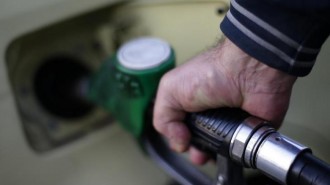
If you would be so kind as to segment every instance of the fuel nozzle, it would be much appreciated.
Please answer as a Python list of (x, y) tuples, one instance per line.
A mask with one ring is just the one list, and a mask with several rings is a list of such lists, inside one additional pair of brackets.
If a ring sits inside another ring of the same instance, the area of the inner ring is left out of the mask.
[(299, 154), (303, 152), (310, 152), (310, 149), (295, 141), (279, 133), (268, 123), (256, 117), (247, 117), (238, 127), (232, 137), (229, 150), (231, 158), (247, 167), (258, 169), (262, 171), (273, 179), (281, 183), (285, 183), (291, 166)]
[[(295, 182), (299, 181), (299, 184), (325, 184), (330, 182), (329, 174), (330, 170), (329, 166), (312, 155), (310, 149), (295, 141), (281, 134), (274, 129), (269, 122), (250, 115), (240, 109), (226, 108), (222, 108), (203, 112), (188, 114), (186, 122), (192, 132), (193, 136), (192, 142), (200, 148), (220, 154), (229, 158), (239, 164), (245, 167), (257, 169), (278, 182), (282, 184), (298, 184)], [(313, 160), (306, 160), (308, 163), (301, 164), (306, 158), (313, 158)], [(311, 166), (308, 173), (304, 171), (307, 166)], [(313, 166), (310, 161), (314, 161)], [(311, 173), (311, 169), (316, 172)]]

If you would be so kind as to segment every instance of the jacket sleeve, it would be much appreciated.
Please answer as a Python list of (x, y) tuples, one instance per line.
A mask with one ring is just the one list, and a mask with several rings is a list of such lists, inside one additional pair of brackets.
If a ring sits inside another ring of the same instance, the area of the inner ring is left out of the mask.
[(311, 70), (322, 45), (327, 38), (330, 32), (330, 0), (273, 0), (232, 0), (230, 8), (220, 26), (224, 34), (234, 43), (249, 55), (270, 66), (295, 76), (306, 76)]

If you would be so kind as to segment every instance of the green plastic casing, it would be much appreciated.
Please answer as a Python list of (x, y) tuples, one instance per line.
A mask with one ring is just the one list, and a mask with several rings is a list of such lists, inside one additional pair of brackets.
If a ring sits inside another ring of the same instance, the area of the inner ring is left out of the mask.
[(136, 137), (140, 137), (144, 128), (146, 120), (146, 113), (154, 98), (161, 78), (164, 74), (175, 66), (175, 55), (173, 49), (171, 51), (170, 56), (158, 66), (152, 68), (141, 70), (135, 70), (129, 69), (121, 65), (118, 60), (116, 54), (104, 62), (99, 71), (95, 73), (89, 81), (87, 96), (89, 100), (104, 108), (127, 130)]

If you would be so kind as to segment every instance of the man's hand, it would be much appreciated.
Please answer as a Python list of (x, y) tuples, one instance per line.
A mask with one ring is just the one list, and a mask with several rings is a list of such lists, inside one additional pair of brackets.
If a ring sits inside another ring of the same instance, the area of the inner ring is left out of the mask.
[[(297, 77), (292, 76), (269, 67), (249, 56), (237, 47), (230, 40), (225, 40), (225, 42), (208, 51), (201, 54), (164, 75), (160, 83), (156, 100), (154, 111), (154, 127), (169, 140), (171, 148), (178, 152), (182, 152), (188, 150), (191, 134), (183, 122), (186, 112), (197, 112), (213, 108), (226, 107), (238, 107), (248, 112), (253, 115), (273, 122), (275, 127), (279, 127), (284, 117), (288, 107), (292, 87)], [(192, 162), (198, 164), (203, 164), (208, 159), (205, 155), (193, 148), (190, 153)]]

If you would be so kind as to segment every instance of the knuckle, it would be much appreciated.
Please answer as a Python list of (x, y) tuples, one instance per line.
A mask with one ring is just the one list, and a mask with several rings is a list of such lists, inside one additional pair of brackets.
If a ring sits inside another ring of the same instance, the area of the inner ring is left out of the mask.
[(165, 131), (163, 124), (160, 122), (156, 120), (158, 119), (154, 119), (153, 124), (154, 127), (156, 131), (160, 133), (164, 133), (164, 129)]
[(172, 84), (172, 79), (170, 71), (169, 73), (167, 73), (164, 75), (163, 76), (160, 81), (159, 88), (159, 89), (164, 90), (165, 90), (171, 87), (170, 85)]

